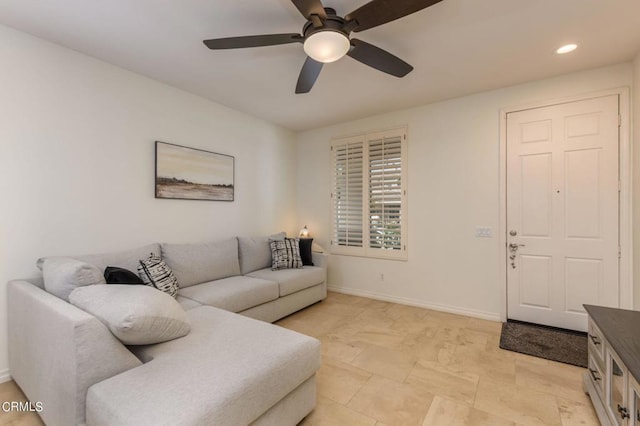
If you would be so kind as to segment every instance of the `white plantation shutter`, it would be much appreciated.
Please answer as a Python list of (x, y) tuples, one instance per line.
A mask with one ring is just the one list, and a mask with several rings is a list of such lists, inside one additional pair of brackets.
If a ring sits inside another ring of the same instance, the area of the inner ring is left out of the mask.
[(369, 236), (369, 247), (379, 249), (402, 250), (402, 200), (403, 196), (402, 179), (402, 136), (394, 136), (390, 138), (383, 137), (368, 141), (369, 149), (369, 212), (368, 216)]
[(363, 140), (354, 140), (333, 146), (334, 168), (334, 190), (333, 194), (334, 218), (334, 227), (333, 244), (344, 247), (362, 247), (364, 238), (363, 213), (363, 193), (364, 181), (363, 177), (364, 163), (363, 155), (364, 147)]
[(360, 256), (406, 259), (406, 157), (406, 128), (401, 128), (389, 131), (333, 140), (332, 144), (333, 184), (333, 232), (331, 244), (332, 252), (338, 254), (348, 254)]

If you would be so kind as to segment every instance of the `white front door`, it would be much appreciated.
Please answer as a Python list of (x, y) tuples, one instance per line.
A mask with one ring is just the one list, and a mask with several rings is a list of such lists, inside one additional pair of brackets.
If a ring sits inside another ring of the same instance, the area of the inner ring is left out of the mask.
[(508, 318), (569, 329), (587, 331), (587, 321), (583, 303), (619, 307), (619, 101), (618, 94), (515, 112), (507, 114), (507, 276)]

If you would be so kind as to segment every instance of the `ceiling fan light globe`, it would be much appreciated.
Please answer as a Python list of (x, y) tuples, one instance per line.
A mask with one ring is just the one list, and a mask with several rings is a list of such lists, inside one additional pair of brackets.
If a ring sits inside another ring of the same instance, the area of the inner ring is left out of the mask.
[(334, 62), (346, 55), (350, 48), (350, 42), (348, 37), (344, 34), (340, 32), (327, 30), (328, 31), (319, 31), (308, 36), (304, 43), (304, 50), (307, 55), (316, 61), (323, 63), (329, 63)]

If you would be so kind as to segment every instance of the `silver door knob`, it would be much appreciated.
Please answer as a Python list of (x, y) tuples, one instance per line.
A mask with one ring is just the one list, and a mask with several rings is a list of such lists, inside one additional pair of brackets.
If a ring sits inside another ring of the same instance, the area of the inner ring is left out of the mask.
[(517, 231), (515, 230), (510, 230), (509, 235), (512, 236), (517, 236)]
[(509, 245), (509, 249), (512, 251), (517, 251), (519, 247), (523, 247), (527, 246), (523, 244), (511, 243)]

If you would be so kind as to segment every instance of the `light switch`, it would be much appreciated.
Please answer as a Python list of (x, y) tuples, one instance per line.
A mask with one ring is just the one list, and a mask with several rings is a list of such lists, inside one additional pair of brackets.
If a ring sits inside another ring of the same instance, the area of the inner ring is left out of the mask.
[(476, 227), (476, 238), (492, 238), (492, 228), (490, 227)]

